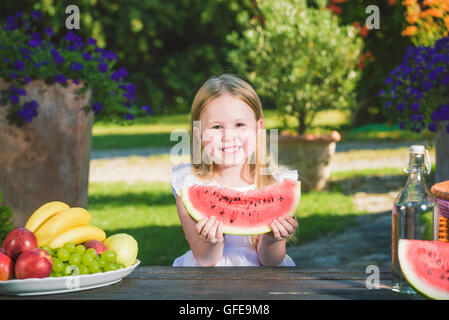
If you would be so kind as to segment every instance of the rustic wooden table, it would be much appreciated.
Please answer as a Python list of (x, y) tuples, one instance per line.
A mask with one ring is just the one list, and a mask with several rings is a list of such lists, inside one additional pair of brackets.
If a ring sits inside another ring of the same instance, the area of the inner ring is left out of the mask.
[(68, 293), (25, 297), (7, 296), (0, 296), (0, 299), (114, 299), (125, 300), (129, 299), (178, 300), (228, 300), (233, 299), (260, 300), (333, 299), (399, 299), (422, 298), (397, 295), (391, 291), (391, 273), (386, 270), (380, 270), (378, 279), (379, 288), (367, 288), (376, 284), (375, 274), (371, 271), (367, 273), (365, 268), (311, 268), (289, 267), (155, 267), (142, 266), (138, 268), (130, 275), (119, 282), (105, 287)]

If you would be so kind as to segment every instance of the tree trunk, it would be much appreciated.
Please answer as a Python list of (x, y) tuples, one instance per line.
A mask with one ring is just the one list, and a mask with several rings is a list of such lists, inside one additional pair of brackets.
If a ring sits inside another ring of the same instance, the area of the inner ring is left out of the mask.
[(303, 135), (305, 132), (307, 128), (306, 129), (305, 116), (305, 112), (303, 111), (299, 111), (299, 119), (298, 117), (299, 125), (297, 131), (297, 132), (299, 135)]
[(435, 181), (436, 183), (444, 181), (449, 180), (449, 134), (446, 130), (446, 126), (449, 126), (449, 121), (442, 124), (444, 125), (439, 129), (435, 137), (436, 155), (436, 174)]

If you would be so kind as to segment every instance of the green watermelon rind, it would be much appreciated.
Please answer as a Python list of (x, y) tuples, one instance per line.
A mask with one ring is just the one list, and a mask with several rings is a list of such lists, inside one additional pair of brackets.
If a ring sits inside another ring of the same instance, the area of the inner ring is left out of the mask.
[(419, 276), (418, 276), (414, 270), (413, 265), (409, 260), (407, 256), (408, 247), (413, 244), (413, 240), (403, 239), (399, 239), (398, 248), (398, 257), (401, 269), (404, 277), (407, 281), (412, 287), (423, 295), (431, 299), (440, 300), (449, 300), (449, 295), (448, 293), (433, 287)]
[[(223, 226), (223, 233), (227, 234), (236, 235), (255, 235), (267, 233), (273, 231), (269, 226), (265, 226), (246, 228), (227, 226)], [(202, 219), (203, 217), (202, 213), (195, 209), (191, 204), (188, 198), (187, 193), (187, 189), (181, 189), (181, 198), (187, 211), (194, 219), (198, 221)], [(301, 185), (300, 181), (296, 181), (297, 185), (297, 189), (295, 193), (295, 199), (292, 206), (288, 213), (290, 216), (294, 216), (300, 200), (301, 194)]]

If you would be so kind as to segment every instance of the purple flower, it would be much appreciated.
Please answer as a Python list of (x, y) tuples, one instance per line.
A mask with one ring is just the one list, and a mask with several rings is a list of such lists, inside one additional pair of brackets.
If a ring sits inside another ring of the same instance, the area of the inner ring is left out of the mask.
[(56, 63), (63, 63), (65, 60), (64, 59), (59, 53), (56, 49), (52, 49), (51, 52), (53, 58)]
[(82, 53), (82, 56), (84, 60), (89, 61), (91, 60), (91, 54), (89, 52), (86, 52)]
[(7, 31), (13, 31), (19, 28), (18, 24), (17, 23), (16, 18), (13, 16), (10, 15), (6, 17), (6, 25), (3, 26), (3, 29)]
[(152, 113), (151, 108), (150, 106), (144, 105), (146, 106), (143, 106), (140, 108), (148, 114), (151, 114)]
[(29, 46), (34, 47), (35, 47), (39, 46), (42, 42), (42, 40), (34, 39), (29, 41)]
[(416, 102), (414, 102), (411, 106), (411, 110), (414, 112), (418, 112), (420, 109), (420, 107), (418, 103)]
[(92, 46), (96, 46), (97, 44), (97, 40), (93, 38), (88, 38), (87, 40), (87, 44)]
[(18, 104), (19, 102), (19, 97), (17, 95), (13, 94), (11, 96), (10, 94), (10, 99), (14, 104)]
[(392, 104), (392, 100), (391, 102), (390, 100), (386, 102), (384, 106), (384, 108), (388, 109)]
[(445, 104), (447, 105), (442, 105), (438, 110), (440, 118), (443, 121), (449, 121), (449, 104)]
[(134, 118), (134, 115), (127, 113), (126, 116), (126, 120), (131, 120), (129, 121), (134, 120), (135, 116)]
[(122, 66), (117, 72), (113, 72), (111, 75), (111, 79), (112, 79), (117, 82), (121, 79), (127, 77), (128, 73), (128, 72), (125, 67), (124, 69)]
[(16, 62), (15, 60), (14, 67), (14, 68), (20, 71), (24, 71), (25, 67), (25, 63), (23, 61), (19, 60), (17, 60)]
[(76, 62), (74, 62), (70, 64), (70, 67), (72, 71), (78, 71), (83, 69), (83, 64)]
[(401, 103), (396, 106), (397, 111), (402, 112), (405, 107), (405, 104), (403, 103)]
[(27, 122), (31, 123), (34, 116), (35, 118), (38, 114), (37, 110), (38, 106), (38, 103), (34, 100), (24, 104), (22, 108), (17, 113), (17, 115)]
[(69, 30), (63, 39), (64, 40), (71, 42), (78, 43), (82, 43), (82, 38), (75, 34), (73, 31)]
[(66, 81), (66, 77), (62, 74), (57, 74), (54, 78), (55, 81), (61, 83), (61, 84), (65, 84), (67, 80)]
[(72, 79), (72, 82), (75, 84), (79, 85), (80, 83), (80, 81), (76, 79)]
[(10, 76), (12, 79), (16, 79), (17, 78), (17, 74), (13, 72), (11, 72)]
[(54, 32), (52, 28), (50, 27), (45, 27), (44, 30), (45, 34), (49, 37), (52, 37), (54, 34)]
[(38, 11), (36, 10), (31, 13), (31, 18), (33, 18), (37, 20), (40, 20), (42, 17), (41, 13)]
[(431, 122), (427, 125), (429, 126), (427, 127), (429, 131), (434, 132), (438, 131), (437, 130), (437, 124), (435, 122)]
[(103, 73), (107, 72), (108, 68), (108, 65), (104, 63), (100, 63), (98, 66), (98, 69)]
[(101, 103), (99, 102), (95, 102), (92, 107), (93, 110), (95, 114), (99, 114), (101, 111), (103, 107)]

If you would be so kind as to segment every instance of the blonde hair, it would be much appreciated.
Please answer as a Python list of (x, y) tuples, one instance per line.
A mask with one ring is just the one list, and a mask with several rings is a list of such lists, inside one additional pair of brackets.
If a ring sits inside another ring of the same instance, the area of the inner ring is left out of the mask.
[[(205, 179), (213, 178), (216, 168), (213, 162), (203, 161), (202, 157), (204, 148), (201, 142), (201, 137), (196, 136), (193, 129), (194, 125), (194, 121), (199, 121), (201, 113), (210, 102), (219, 97), (228, 94), (239, 99), (248, 105), (254, 111), (256, 120), (263, 119), (262, 103), (252, 86), (245, 81), (234, 75), (230, 74), (224, 74), (220, 76), (209, 78), (199, 89), (194, 98), (191, 109), (191, 151), (191, 161), (193, 168), (193, 172), (198, 178)], [(247, 158), (244, 164), (244, 170), (243, 174), (245, 179), (255, 184), (256, 190), (263, 187), (274, 183), (276, 180), (269, 171), (269, 167), (271, 162), (266, 152), (266, 130), (259, 130), (257, 135), (255, 152)], [(193, 158), (195, 153), (201, 155), (201, 160), (198, 164)], [(196, 145), (199, 150), (192, 150)]]

